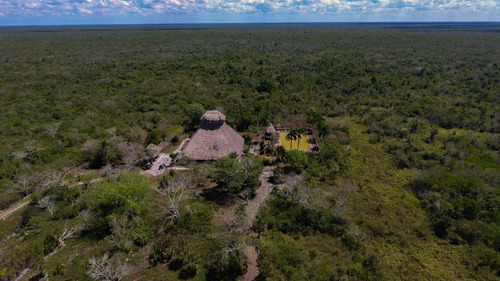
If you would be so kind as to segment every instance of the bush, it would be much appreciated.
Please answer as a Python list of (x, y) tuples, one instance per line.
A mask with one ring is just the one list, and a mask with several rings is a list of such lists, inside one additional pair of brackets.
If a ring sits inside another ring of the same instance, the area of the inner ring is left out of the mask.
[(262, 161), (263, 165), (266, 166), (270, 166), (271, 164), (271, 160), (268, 158), (263, 158)]
[(54, 236), (56, 235), (51, 234), (46, 236), (43, 242), (43, 253), (45, 256), (49, 254), (56, 249), (59, 245), (58, 239)]
[(155, 243), (153, 247), (153, 251), (149, 256), (149, 263), (154, 266), (158, 264), (159, 263), (165, 263), (169, 262), (172, 257), (172, 254), (170, 250), (169, 252), (169, 247), (171, 243), (170, 239), (162, 238), (155, 242)]
[(106, 164), (110, 164), (115, 167), (120, 165), (123, 156), (121, 152), (117, 149), (109, 145), (107, 142), (103, 141), (99, 146), (96, 151), (90, 154), (86, 151), (84, 157), (89, 160), (89, 167), (92, 169), (99, 169), (106, 165)]
[(31, 219), (41, 214), (43, 211), (39, 208), (32, 205), (25, 206), (21, 214), (22, 219), (21, 222), (20, 227), (22, 227), (27, 226)]
[(270, 178), (270, 182), (274, 184), (280, 184), (284, 183), (284, 171), (283, 167), (279, 166), (274, 169), (273, 174)]
[(177, 271), (181, 269), (184, 263), (184, 259), (180, 257), (178, 257), (170, 261), (170, 263), (168, 265), (168, 269), (172, 271)]
[(254, 190), (259, 187), (259, 176), (261, 169), (260, 163), (259, 163), (252, 158), (246, 157), (239, 159), (228, 156), (229, 157), (221, 157), (214, 162), (215, 170), (213, 177), (217, 184), (222, 188), (230, 192), (237, 193), (245, 189)]
[(250, 134), (244, 134), (241, 136), (245, 139), (244, 140), (245, 145), (251, 145), (252, 143), (252, 138)]
[(293, 170), (294, 171), (299, 174), (306, 168), (307, 168), (308, 164), (309, 163), (308, 158), (305, 152), (298, 150), (293, 150), (288, 152), (287, 152), (284, 158), (284, 162), (290, 164)]
[(71, 205), (65, 202), (60, 202), (56, 204), (54, 214), (54, 219), (71, 219), (77, 216), (78, 216), (80, 210), (77, 206)]
[(113, 218), (121, 215), (134, 216), (142, 213), (145, 209), (147, 204), (144, 200), (147, 194), (151, 192), (147, 178), (134, 172), (123, 172), (119, 174), (117, 182), (106, 182), (102, 183), (90, 191), (89, 195), (86, 200), (86, 204), (92, 209), (96, 216), (97, 220), (96, 224), (92, 226), (100, 229), (99, 233), (105, 230), (109, 231), (110, 224)]
[(179, 279), (185, 280), (190, 279), (196, 276), (197, 273), (197, 269), (196, 265), (192, 264), (189, 264), (183, 267), (182, 268), (179, 273)]
[(272, 155), (270, 156), (274, 155), (276, 150), (274, 146), (270, 145), (268, 145), (265, 150), (265, 154), (268, 155)]
[(189, 211), (186, 211), (183, 215), (180, 222), (180, 226), (185, 229), (192, 233), (203, 232), (210, 228), (212, 225), (211, 218), (212, 220), (212, 210), (208, 204), (203, 204), (203, 201), (198, 204), (190, 204)]
[(301, 203), (297, 188), (286, 196), (280, 193), (272, 197), (268, 202), (268, 208), (260, 211), (257, 223), (257, 228), (261, 230), (265, 228), (270, 229), (275, 229), (283, 233), (290, 233), (306, 235), (310, 235), (318, 232), (328, 234), (337, 237), (341, 236), (345, 231), (344, 227), (345, 222), (342, 218), (336, 217), (330, 212), (326, 210)]
[(207, 271), (205, 275), (206, 280), (211, 281), (233, 281), (238, 279), (238, 277), (245, 273), (247, 269), (246, 257), (241, 249), (235, 249), (228, 252), (218, 251), (212, 258), (213, 263), (209, 265)]

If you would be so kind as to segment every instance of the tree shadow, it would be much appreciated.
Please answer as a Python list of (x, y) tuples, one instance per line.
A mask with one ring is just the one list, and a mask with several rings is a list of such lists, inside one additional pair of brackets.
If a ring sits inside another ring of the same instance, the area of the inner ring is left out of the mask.
[(214, 186), (216, 187), (207, 188), (203, 189), (200, 195), (206, 200), (220, 206), (227, 206), (233, 204), (236, 198), (236, 195), (224, 189), (219, 186)]

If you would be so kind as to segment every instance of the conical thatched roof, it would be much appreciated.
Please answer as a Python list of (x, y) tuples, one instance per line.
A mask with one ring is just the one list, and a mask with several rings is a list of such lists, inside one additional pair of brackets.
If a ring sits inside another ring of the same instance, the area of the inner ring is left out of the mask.
[(239, 155), (243, 153), (244, 140), (238, 133), (225, 123), (225, 116), (217, 110), (212, 110), (205, 113), (202, 118), (202, 124), (190, 139), (183, 151), (183, 154), (187, 157), (194, 160), (214, 160), (220, 157), (226, 156), (233, 152), (237, 153)]
[(268, 135), (272, 134), (277, 132), (275, 128), (272, 124), (273, 123), (268, 123), (270, 124), (266, 127), (265, 132)]
[(225, 115), (216, 110), (209, 110), (211, 111), (206, 111), (206, 112), (202, 117), (202, 123), (203, 121), (216, 122), (225, 122)]

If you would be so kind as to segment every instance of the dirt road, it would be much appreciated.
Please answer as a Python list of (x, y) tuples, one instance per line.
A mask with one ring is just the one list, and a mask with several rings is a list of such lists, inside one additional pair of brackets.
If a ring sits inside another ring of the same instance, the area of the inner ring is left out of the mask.
[(8, 217), (13, 213), (22, 208), (30, 203), (30, 202), (28, 199), (28, 197), (25, 197), (18, 202), (14, 204), (9, 208), (0, 212), (0, 218), (1, 220), (5, 220)]

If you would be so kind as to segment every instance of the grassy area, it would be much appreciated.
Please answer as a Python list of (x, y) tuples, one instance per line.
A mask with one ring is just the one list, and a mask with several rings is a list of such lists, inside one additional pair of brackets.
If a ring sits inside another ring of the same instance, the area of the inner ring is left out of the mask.
[(381, 268), (385, 269), (384, 274), (389, 280), (396, 276), (406, 276), (411, 280), (466, 280), (469, 274), (466, 267), (462, 262), (467, 256), (467, 247), (462, 245), (450, 245), (433, 236), (429, 220), (415, 195), (406, 189), (416, 171), (412, 169), (396, 169), (394, 162), (383, 149), (381, 144), (369, 144), (370, 135), (365, 133), (365, 128), (357, 124), (351, 124), (350, 129), (353, 150), (351, 156), (349, 176), (353, 178), (358, 188), (358, 196), (352, 216), (354, 222), (372, 237), (366, 240), (366, 247), (378, 255)]
[[(483, 256), (477, 245), (457, 244), (450, 243), (435, 236), (432, 227), (432, 222), (417, 196), (409, 187), (419, 173), (417, 168), (398, 168), (394, 159), (386, 150), (385, 143), (372, 141), (377, 135), (368, 132), (366, 127), (357, 119), (352, 119), (349, 126), (350, 140), (349, 145), (340, 147), (350, 151), (347, 169), (343, 177), (351, 180), (356, 188), (354, 195), (347, 198), (346, 208), (337, 210), (346, 221), (342, 227), (346, 231), (338, 236), (324, 233), (319, 229), (309, 233), (296, 233), (292, 228), (283, 226), (300, 223), (308, 226), (309, 220), (295, 220), (286, 221), (286, 217), (295, 214), (287, 205), (266, 204), (264, 210), (278, 208), (277, 213), (284, 212), (290, 215), (277, 219), (272, 216), (262, 218), (268, 229), (262, 233), (260, 243), (260, 264), (265, 276), (273, 280), (326, 280), (333, 275), (335, 280), (495, 280), (495, 273), (476, 263)], [(320, 202), (322, 197), (335, 202), (340, 198), (336, 195), (343, 190), (336, 184), (321, 184), (317, 182), (312, 190), (303, 189), (308, 197), (315, 198), (313, 202)], [(424, 143), (427, 150), (440, 150), (443, 144), (437, 141), (433, 143)], [(438, 133), (444, 137), (454, 133), (450, 130), (442, 130)], [(358, 242), (352, 243), (345, 238), (353, 235)], [(297, 186), (299, 190), (305, 187)]]
[(297, 144), (299, 150), (309, 150), (309, 143), (308, 143), (306, 135), (302, 134), (299, 136), (301, 137), (296, 140), (287, 140), (286, 137), (289, 134), (285, 132), (280, 132), (280, 141), (282, 146), (286, 149), (297, 149)]

